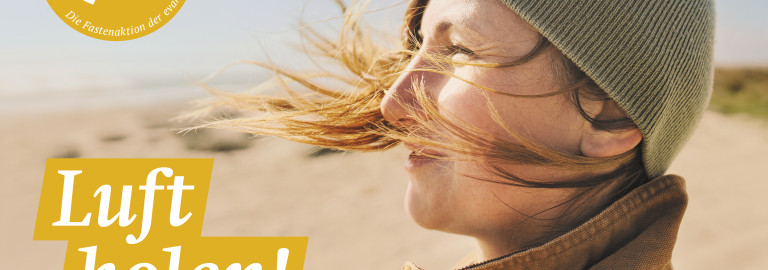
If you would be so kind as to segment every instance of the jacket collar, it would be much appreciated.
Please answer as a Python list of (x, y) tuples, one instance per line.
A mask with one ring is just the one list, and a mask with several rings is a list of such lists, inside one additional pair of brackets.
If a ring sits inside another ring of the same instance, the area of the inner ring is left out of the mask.
[[(675, 175), (666, 175), (655, 179), (635, 189), (580, 226), (540, 246), (461, 268), (469, 270), (504, 269), (633, 269), (637, 268), (650, 269), (670, 269), (671, 255), (681, 220), (687, 204), (687, 197), (683, 178)], [(412, 263), (407, 262), (402, 269), (422, 269)]]

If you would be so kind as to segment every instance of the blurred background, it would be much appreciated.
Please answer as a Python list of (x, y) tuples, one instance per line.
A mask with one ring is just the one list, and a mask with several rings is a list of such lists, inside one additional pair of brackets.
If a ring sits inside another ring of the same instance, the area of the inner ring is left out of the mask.
[[(0, 169), (3, 173), (0, 199), (0, 269), (62, 269), (66, 243), (31, 240), (46, 157), (214, 157), (215, 161), (203, 236), (310, 236), (306, 269), (397, 269), (408, 259), (427, 269), (448, 269), (474, 246), (467, 238), (424, 230), (411, 222), (403, 210), (403, 199), (407, 178), (401, 166), (408, 152), (402, 148), (380, 153), (335, 152), (276, 139), (205, 130), (180, 136), (174, 129), (184, 126), (167, 121), (189, 107), (188, 101), (207, 95), (194, 83), (236, 61), (267, 59), (294, 70), (311, 70), (313, 64), (303, 55), (298, 31), (300, 19), (331, 36), (341, 23), (339, 9), (332, 0), (270, 1), (227, 0), (221, 1), (188, 1), (169, 23), (150, 35), (132, 41), (110, 42), (86, 37), (63, 23), (43, 1), (16, 1), (4, 4), (0, 19)], [(716, 1), (718, 15), (715, 60), (717, 65), (712, 103), (696, 133), (669, 171), (686, 177), (691, 200), (674, 254), (675, 269), (768, 269), (768, 220), (767, 176), (763, 170), (768, 163), (768, 39), (768, 2), (760, 0)], [(407, 2), (388, 0), (370, 2), (364, 22), (396, 37)], [(268, 78), (270, 74), (254, 66), (236, 65), (208, 82), (219, 88), (234, 91), (243, 90)]]

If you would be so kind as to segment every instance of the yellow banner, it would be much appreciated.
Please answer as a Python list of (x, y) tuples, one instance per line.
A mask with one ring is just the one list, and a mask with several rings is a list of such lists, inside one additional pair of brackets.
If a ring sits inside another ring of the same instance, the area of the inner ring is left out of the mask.
[(34, 240), (69, 240), (64, 269), (109, 270), (121, 269), (140, 270), (170, 269), (217, 270), (303, 269), (308, 237), (201, 237), (202, 226), (213, 163), (213, 159), (49, 159), (46, 166), (34, 234)]

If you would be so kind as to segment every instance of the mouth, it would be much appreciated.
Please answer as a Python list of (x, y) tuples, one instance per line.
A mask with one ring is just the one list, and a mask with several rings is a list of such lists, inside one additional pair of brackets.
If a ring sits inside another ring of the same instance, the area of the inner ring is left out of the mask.
[(418, 156), (428, 158), (432, 158), (447, 157), (448, 155), (439, 151), (432, 149), (429, 148), (425, 146), (411, 143), (404, 142), (405, 147), (413, 152), (410, 154), (413, 156)]
[(429, 148), (425, 146), (416, 144), (408, 143), (404, 143), (406, 148), (412, 151), (406, 161), (405, 166), (406, 170), (411, 171), (435, 162), (440, 161), (440, 157), (447, 157), (447, 155), (443, 153)]

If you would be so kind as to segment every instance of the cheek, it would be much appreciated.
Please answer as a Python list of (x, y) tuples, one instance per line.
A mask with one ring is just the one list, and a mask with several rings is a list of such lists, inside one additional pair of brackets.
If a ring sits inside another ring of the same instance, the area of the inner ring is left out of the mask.
[(514, 98), (500, 98), (495, 105), (499, 110), (502, 119), (510, 130), (550, 149), (571, 154), (579, 154), (584, 120), (561, 95), (552, 97), (528, 99)]
[(489, 112), (486, 100), (487, 100), (479, 90), (475, 89), (463, 82), (455, 80), (451, 80), (442, 90), (438, 97), (437, 103), (439, 104), (441, 112), (449, 120), (459, 120), (454, 122), (465, 123), (484, 130), (493, 131), (497, 130), (498, 126), (493, 120)]
[[(458, 118), (458, 120), (472, 125), (493, 137), (511, 139), (510, 134), (494, 120), (487, 101), (491, 101), (507, 129), (524, 136), (551, 149), (573, 154), (578, 153), (583, 123), (584, 119), (575, 111), (562, 95), (540, 98), (522, 98), (487, 92), (470, 86), (463, 82), (452, 81), (443, 88), (438, 97), (438, 103), (443, 111), (445, 116)], [(541, 93), (553, 91), (551, 87), (537, 91)], [(494, 85), (492, 82), (485, 85)], [(524, 94), (537, 94), (535, 92)], [(527, 91), (533, 91), (526, 87)], [(498, 87), (494, 89), (502, 89)]]

